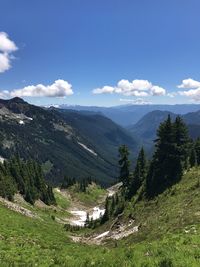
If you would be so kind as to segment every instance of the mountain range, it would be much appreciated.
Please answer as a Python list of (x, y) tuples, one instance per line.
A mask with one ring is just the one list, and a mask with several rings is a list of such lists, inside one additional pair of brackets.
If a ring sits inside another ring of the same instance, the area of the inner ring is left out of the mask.
[(150, 112), (141, 118), (136, 124), (128, 126), (127, 129), (131, 132), (133, 137), (140, 139), (140, 144), (144, 146), (146, 148), (147, 152), (151, 152), (152, 150), (153, 145), (153, 141), (156, 137), (156, 131), (161, 122), (162, 122), (170, 115), (173, 121), (178, 115), (179, 115), (187, 125), (190, 137), (194, 139), (200, 137), (200, 110), (199, 110), (195, 112), (190, 112), (186, 114), (182, 115), (180, 114), (176, 114), (169, 111), (164, 111), (156, 110), (151, 112)]
[(104, 116), (91, 112), (81, 112), (69, 110), (61, 110), (53, 108), (48, 109), (32, 105), (17, 97), (9, 100), (0, 100), (0, 154), (1, 158), (8, 158), (18, 153), (23, 158), (32, 158), (42, 163), (48, 178), (55, 184), (59, 183), (63, 178), (64, 175), (78, 179), (85, 178), (89, 176), (97, 180), (103, 185), (107, 185), (116, 181), (118, 174), (117, 161), (118, 153), (118, 149), (121, 144), (127, 144), (135, 156), (138, 148), (136, 140), (123, 128)]
[(86, 106), (74, 105), (75, 106), (67, 105), (61, 105), (57, 106), (58, 108), (65, 109), (71, 109), (79, 111), (90, 111), (98, 113), (100, 113), (114, 121), (116, 123), (124, 127), (135, 124), (136, 123), (144, 116), (150, 112), (157, 110), (171, 112), (177, 114), (185, 114), (191, 112), (195, 112), (199, 110), (200, 110), (200, 105), (198, 104), (182, 104), (170, 105), (162, 104), (158, 105), (152, 104), (137, 105), (131, 104), (129, 105), (123, 105), (111, 107)]
[[(188, 110), (195, 110), (200, 107), (197, 105), (177, 105), (159, 106), (161, 109), (168, 108), (181, 111), (180, 113), (174, 113), (169, 110), (154, 110), (147, 113), (135, 123), (128, 124), (132, 116), (132, 122), (137, 118), (132, 114), (139, 114), (138, 118), (144, 113), (156, 107), (155, 105), (129, 106), (124, 106), (111, 108), (81, 107), (76, 106), (75, 110), (63, 108), (47, 108), (31, 105), (18, 97), (8, 100), (0, 100), (0, 159), (12, 157), (12, 155), (19, 154), (23, 159), (32, 158), (43, 164), (43, 168), (48, 179), (55, 184), (61, 183), (64, 175), (78, 179), (86, 178), (90, 176), (99, 181), (101, 184), (106, 186), (116, 181), (118, 174), (118, 169), (117, 165), (118, 157), (118, 149), (120, 145), (126, 144), (129, 148), (133, 163), (141, 146), (144, 146), (149, 156), (152, 152), (153, 142), (156, 136), (156, 130), (161, 122), (167, 118), (169, 113), (173, 119), (179, 114), (188, 125), (190, 136), (196, 139), (200, 134), (200, 111), (191, 112), (182, 114)], [(123, 124), (126, 125), (126, 129), (112, 121), (109, 117), (113, 117), (113, 113), (116, 116), (114, 120), (123, 120)]]

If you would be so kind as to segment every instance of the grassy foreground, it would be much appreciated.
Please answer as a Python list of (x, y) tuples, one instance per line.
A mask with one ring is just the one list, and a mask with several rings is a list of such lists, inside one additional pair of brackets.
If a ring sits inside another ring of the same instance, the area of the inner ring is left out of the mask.
[(150, 203), (140, 202), (133, 208), (130, 204), (126, 210), (126, 216), (130, 213), (135, 217), (136, 223), (142, 224), (139, 232), (122, 241), (111, 242), (106, 246), (90, 246), (72, 242), (69, 237), (70, 233), (66, 232), (61, 224), (52, 219), (51, 214), (46, 214), (42, 217), (42, 212), (47, 212), (41, 210), (40, 215), (41, 219), (29, 218), (8, 209), (0, 204), (0, 266), (67, 266), (71, 267), (80, 266), (116, 266), (145, 267), (149, 266), (168, 267), (177, 267), (200, 266), (200, 208), (199, 204), (200, 196), (200, 188), (198, 185), (199, 169), (193, 169), (185, 175), (182, 181)]

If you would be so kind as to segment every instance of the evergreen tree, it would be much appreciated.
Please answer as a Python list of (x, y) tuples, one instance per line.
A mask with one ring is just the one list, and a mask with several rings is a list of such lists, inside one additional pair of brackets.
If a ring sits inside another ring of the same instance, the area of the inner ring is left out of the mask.
[(196, 152), (194, 148), (192, 148), (191, 151), (189, 160), (190, 166), (191, 167), (192, 167), (196, 166), (197, 162), (196, 156)]
[(196, 157), (197, 165), (200, 165), (200, 137), (198, 138), (197, 139), (195, 143), (195, 147)]
[(184, 166), (185, 166), (188, 158), (188, 146), (189, 140), (186, 127), (181, 118), (178, 116), (173, 124), (169, 115), (166, 121), (160, 124), (157, 133), (157, 138), (155, 141), (156, 145), (156, 149), (151, 162), (146, 181), (146, 186), (147, 196), (151, 197), (160, 193), (173, 184), (177, 182), (181, 178)]
[(130, 165), (130, 162), (128, 158), (129, 157), (129, 153), (128, 149), (126, 145), (122, 145), (119, 149), (119, 157), (120, 157), (119, 161), (120, 171), (120, 178), (119, 176), (120, 181), (122, 181), (124, 187), (128, 187), (129, 185), (129, 177), (130, 173), (129, 169)]
[(85, 227), (89, 227), (90, 223), (89, 213), (87, 212), (85, 224)]
[(16, 157), (11, 158), (13, 159), (4, 162), (4, 164), (0, 164), (0, 195), (5, 198), (12, 200), (14, 195), (17, 191), (22, 194), (22, 195), (27, 202), (34, 204), (36, 199), (40, 199), (48, 205), (55, 204), (55, 199), (53, 194), (52, 187), (46, 184), (44, 176), (42, 172), (41, 166), (34, 161), (24, 161)]
[(144, 150), (143, 147), (142, 147), (139, 153), (135, 168), (133, 175), (133, 179), (132, 177), (129, 190), (129, 198), (131, 198), (137, 191), (141, 186), (145, 180), (146, 178), (147, 167), (147, 163)]
[(109, 212), (110, 214), (109, 207), (109, 197), (107, 197), (105, 203), (105, 210), (104, 214), (101, 219), (101, 224), (102, 224), (109, 220)]
[(185, 124), (180, 116), (177, 116), (174, 123), (174, 137), (176, 145), (176, 154), (177, 156), (179, 161), (179, 165), (182, 164), (180, 167), (182, 169), (187, 169), (189, 154), (189, 143), (190, 143), (188, 131), (186, 124)]

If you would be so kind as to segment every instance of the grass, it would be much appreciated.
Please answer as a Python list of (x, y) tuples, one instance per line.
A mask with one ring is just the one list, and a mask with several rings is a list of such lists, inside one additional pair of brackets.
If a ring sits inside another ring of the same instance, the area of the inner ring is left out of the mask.
[(78, 192), (76, 188), (76, 185), (74, 186), (70, 189), (70, 193), (71, 193), (73, 198), (74, 198), (80, 202), (81, 202), (89, 206), (94, 206), (94, 203), (98, 203), (102, 202), (102, 200), (106, 195), (106, 190), (97, 185), (93, 183), (94, 184), (90, 184), (86, 189), (86, 192)]
[(41, 219), (34, 219), (26, 217), (13, 211), (9, 210), (0, 204), (0, 266), (65, 266), (73, 267), (78, 266), (83, 267), (87, 266), (118, 267), (179, 267), (196, 267), (200, 266), (200, 208), (199, 204), (200, 196), (200, 189), (198, 185), (198, 180), (200, 169), (193, 169), (186, 174), (181, 182), (149, 203), (142, 201), (136, 204), (134, 208), (131, 203), (126, 207), (124, 220), (128, 220), (128, 215), (131, 213), (135, 218), (135, 224), (142, 224), (139, 232), (123, 240), (109, 243), (105, 246), (91, 246), (72, 242), (69, 237), (70, 234), (64, 230), (63, 226), (52, 219), (49, 213), (54, 212), (53, 209), (48, 213), (45, 209), (35, 207), (31, 208), (40, 215)]
[(64, 209), (68, 209), (70, 206), (70, 200), (66, 197), (64, 197), (61, 193), (56, 190), (54, 190), (54, 194), (56, 201), (57, 205)]

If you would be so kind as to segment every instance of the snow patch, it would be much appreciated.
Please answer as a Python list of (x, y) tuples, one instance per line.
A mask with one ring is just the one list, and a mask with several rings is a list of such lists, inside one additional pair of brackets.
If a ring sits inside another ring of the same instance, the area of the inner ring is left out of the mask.
[(26, 117), (27, 119), (32, 121), (33, 119), (34, 118), (28, 117)]
[(83, 227), (85, 224), (85, 223), (87, 216), (87, 212), (85, 211), (71, 211), (71, 212), (74, 216), (79, 217), (78, 219), (74, 220), (72, 220), (72, 224), (74, 225), (81, 226)]
[(96, 220), (103, 216), (105, 212), (105, 209), (101, 209), (98, 207), (94, 207), (93, 209), (93, 213), (88, 217), (93, 218), (93, 220)]
[(21, 120), (20, 119), (19, 124), (23, 125), (25, 123), (23, 122), (25, 121)]
[[(82, 226), (82, 228), (85, 224), (87, 217), (87, 212), (82, 210), (73, 210), (75, 211), (70, 211), (72, 215), (73, 215), (77, 218), (71, 221), (72, 225)], [(95, 220), (96, 220), (100, 218), (104, 215), (105, 211), (105, 209), (101, 209), (98, 207), (94, 207), (92, 211), (92, 212), (89, 213), (89, 218)]]
[(96, 156), (97, 156), (97, 153), (96, 153), (91, 149), (87, 147), (87, 146), (80, 142), (77, 143), (84, 148), (86, 150), (92, 154)]
[(3, 163), (5, 159), (4, 158), (0, 156), (0, 162)]
[(100, 239), (106, 236), (111, 232), (109, 231), (107, 231), (95, 237), (95, 239)]

